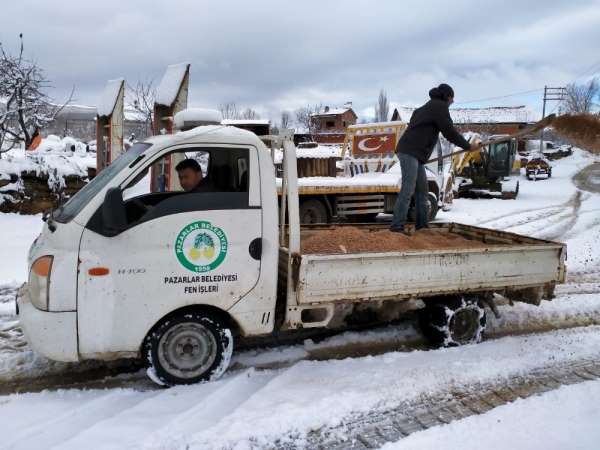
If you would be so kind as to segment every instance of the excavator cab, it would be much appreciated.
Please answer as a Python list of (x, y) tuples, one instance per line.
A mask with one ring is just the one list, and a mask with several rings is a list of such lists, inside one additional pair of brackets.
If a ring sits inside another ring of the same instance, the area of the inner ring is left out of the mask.
[(478, 152), (461, 154), (461, 157), (453, 160), (454, 171), (459, 182), (455, 184), (455, 197), (482, 198), (492, 198), (515, 199), (518, 193), (518, 182), (517, 178), (509, 179), (512, 174), (517, 151), (516, 140), (493, 142), (487, 145)]
[(503, 142), (493, 143), (488, 146), (487, 155), (488, 162), (487, 163), (486, 170), (488, 178), (503, 178), (511, 175), (516, 155), (516, 142), (512, 140), (511, 141)]

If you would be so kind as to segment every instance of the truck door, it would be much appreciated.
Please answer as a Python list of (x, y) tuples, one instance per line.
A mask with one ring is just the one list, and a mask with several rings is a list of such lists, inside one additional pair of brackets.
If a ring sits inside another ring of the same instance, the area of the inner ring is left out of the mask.
[(224, 310), (230, 308), (254, 287), (259, 277), (261, 264), (262, 213), (258, 179), (258, 154), (254, 147), (188, 147), (163, 154), (184, 162), (187, 169), (201, 168), (201, 181), (190, 191), (180, 190), (151, 193), (149, 169), (157, 160), (150, 161), (131, 176), (121, 188), (125, 207), (126, 224), (123, 230), (106, 229), (100, 208), (87, 225), (80, 244), (78, 283), (78, 317), (79, 353), (86, 354), (121, 351), (126, 352), (139, 350), (140, 340), (155, 322), (174, 309), (193, 304), (212, 305)]

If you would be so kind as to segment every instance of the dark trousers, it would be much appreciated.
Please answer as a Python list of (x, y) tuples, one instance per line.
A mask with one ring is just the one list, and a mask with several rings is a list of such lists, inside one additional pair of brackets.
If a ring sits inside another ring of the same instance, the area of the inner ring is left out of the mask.
[(398, 157), (400, 161), (401, 171), (401, 187), (397, 197), (394, 209), (394, 216), (390, 227), (396, 229), (403, 229), (407, 221), (407, 215), (411, 200), (414, 194), (415, 199), (416, 213), (416, 229), (427, 227), (428, 221), (427, 204), (428, 186), (425, 165), (411, 155), (400, 153)]

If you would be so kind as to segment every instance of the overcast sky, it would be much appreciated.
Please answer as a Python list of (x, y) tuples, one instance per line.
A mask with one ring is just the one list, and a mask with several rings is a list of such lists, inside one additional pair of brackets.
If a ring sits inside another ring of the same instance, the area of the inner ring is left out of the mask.
[(24, 33), (26, 53), (41, 65), (54, 86), (51, 95), (60, 102), (75, 85), (76, 103), (96, 105), (107, 80), (124, 76), (133, 85), (138, 79), (159, 82), (168, 63), (191, 62), (189, 106), (214, 107), (226, 102), (236, 102), (239, 107), (253, 107), (264, 117), (278, 121), (281, 109), (293, 110), (307, 104), (339, 105), (351, 100), (358, 115), (365, 118), (373, 115), (373, 107), (380, 89), (385, 89), (392, 104), (417, 105), (425, 101), (430, 87), (445, 81), (454, 87), (458, 103), (535, 90), (541, 91), (460, 106), (527, 105), (540, 110), (543, 85), (560, 86), (600, 73), (600, 0), (438, 1), (359, 1), (343, 0), (261, 1), (176, 1), (160, 2), (128, 0), (93, 2), (69, 0), (3, 1), (0, 40), (8, 51), (18, 50), (18, 33)]

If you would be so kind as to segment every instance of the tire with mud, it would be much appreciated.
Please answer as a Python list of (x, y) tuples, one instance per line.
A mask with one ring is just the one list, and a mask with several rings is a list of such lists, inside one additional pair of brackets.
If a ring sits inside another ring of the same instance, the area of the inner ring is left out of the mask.
[(434, 345), (447, 347), (478, 343), (482, 340), (486, 324), (486, 315), (484, 307), (480, 305), (476, 297), (470, 296), (457, 295), (444, 297), (429, 302), (425, 308), (420, 311), (419, 320), (421, 329), (426, 338)]
[(217, 379), (224, 373), (229, 364), (233, 349), (233, 337), (230, 329), (225, 326), (217, 319), (209, 315), (196, 312), (188, 312), (166, 319), (157, 325), (148, 335), (144, 341), (142, 351), (148, 365), (148, 375), (155, 383), (167, 386), (182, 384), (190, 384)]
[[(433, 221), (437, 215), (439, 209), (438, 204), (437, 198), (434, 194), (430, 192), (427, 196), (427, 205), (428, 221)], [(408, 220), (412, 222), (416, 222), (416, 208), (413, 204), (409, 209), (407, 216)]]
[(328, 217), (327, 210), (325, 206), (320, 200), (316, 199), (307, 199), (309, 200), (302, 201), (299, 208), (300, 223), (305, 224), (309, 224), (328, 223)]

